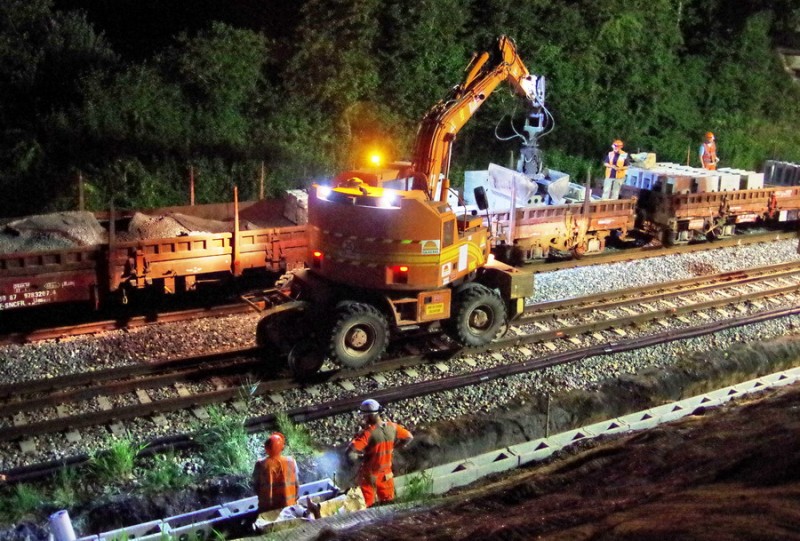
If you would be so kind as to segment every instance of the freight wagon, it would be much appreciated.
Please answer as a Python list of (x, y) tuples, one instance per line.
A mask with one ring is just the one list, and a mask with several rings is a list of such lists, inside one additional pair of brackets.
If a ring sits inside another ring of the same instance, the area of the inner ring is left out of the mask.
[(739, 226), (750, 224), (773, 225), (797, 221), (800, 208), (800, 185), (764, 185), (772, 181), (771, 171), (777, 170), (784, 181), (800, 170), (800, 166), (785, 163), (779, 170), (768, 164), (767, 174), (731, 169), (710, 171), (672, 164), (658, 164), (652, 169), (630, 168), (620, 196), (637, 198), (636, 228), (657, 238), (665, 245), (732, 236)]
[(131, 215), (98, 215), (99, 220), (107, 224), (107, 241), (92, 245), (28, 252), (0, 253), (0, 311), (61, 302), (88, 302), (97, 307), (113, 299), (126, 304), (130, 294), (140, 290), (152, 290), (168, 293), (193, 290), (199, 281), (234, 278), (256, 272), (283, 272), (303, 265), (307, 249), (305, 225), (297, 225), (285, 217), (286, 200), (276, 200), (154, 209), (142, 212), (157, 216), (178, 216), (195, 223), (219, 222), (227, 225), (226, 231), (196, 233), (191, 231), (180, 235), (161, 238), (127, 239), (120, 227), (131, 221)]
[(634, 226), (637, 202), (635, 198), (616, 200), (601, 200), (594, 196), (583, 186), (571, 182), (566, 174), (550, 170), (546, 176), (535, 181), (523, 173), (492, 164), (487, 171), (472, 171), (466, 173), (464, 195), (469, 204), (476, 204), (474, 191), (477, 187), (486, 193), (489, 207), (484, 216), (493, 234), (496, 255), (503, 261), (519, 263), (545, 259), (557, 253), (569, 253), (577, 257), (604, 252), (609, 238), (625, 239)]

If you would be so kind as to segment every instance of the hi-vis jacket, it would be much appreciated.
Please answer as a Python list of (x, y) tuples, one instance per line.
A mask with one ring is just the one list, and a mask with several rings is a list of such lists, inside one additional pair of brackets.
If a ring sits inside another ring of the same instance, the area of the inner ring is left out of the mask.
[(717, 152), (715, 140), (710, 142), (704, 142), (700, 147), (700, 156), (703, 168), (708, 169), (716, 169), (717, 160)]
[(617, 152), (612, 150), (608, 154), (605, 160), (606, 174), (605, 178), (609, 178), (620, 179), (625, 178), (627, 167), (631, 164), (627, 153), (623, 151)]
[(297, 503), (298, 484), (297, 477), (297, 465), (293, 457), (280, 456), (278, 457), (268, 457), (256, 463), (253, 474), (253, 484), (258, 497), (258, 511), (262, 512), (274, 509), (280, 509)]
[(396, 441), (412, 439), (411, 433), (401, 425), (390, 421), (382, 421), (378, 424), (371, 425), (360, 431), (352, 441), (352, 447), (358, 452), (363, 453), (364, 457), (360, 469), (361, 476), (375, 476), (381, 473), (388, 473), (392, 471), (392, 463), (393, 453)]

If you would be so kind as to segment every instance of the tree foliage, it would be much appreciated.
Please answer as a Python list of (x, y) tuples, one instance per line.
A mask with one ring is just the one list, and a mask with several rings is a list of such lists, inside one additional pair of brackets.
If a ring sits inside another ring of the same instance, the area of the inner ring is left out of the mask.
[[(529, 70), (548, 79), (547, 103), (556, 124), (542, 142), (548, 164), (581, 178), (589, 164), (597, 168), (610, 139), (623, 138), (628, 149), (655, 151), (662, 161), (686, 161), (706, 130), (716, 132), (723, 165), (758, 169), (769, 158), (800, 160), (800, 86), (787, 75), (775, 51), (776, 45), (799, 47), (800, 8), (794, 0), (705, 0), (514, 1), (510, 0), (305, 0), (291, 27), (273, 33), (217, 22), (176, 35), (170, 46), (145, 59), (125, 60), (114, 52), (100, 29), (92, 28), (83, 12), (55, 10), (52, 0), (6, 0), (0, 8), (0, 216), (75, 207), (75, 175), (84, 175), (90, 207), (140, 207), (187, 203), (187, 170), (195, 170), (198, 202), (229, 199), (233, 185), (239, 185), (241, 197), (255, 197), (263, 164), (269, 194), (362, 164), (367, 151), (380, 150), (393, 159), (408, 158), (419, 119), (461, 79), (472, 52), (490, 48), (500, 34), (512, 36)], [(524, 113), (518, 98), (500, 88), (457, 136), (452, 171), (485, 167), (489, 161), (505, 163), (517, 144), (507, 138), (519, 127)]]

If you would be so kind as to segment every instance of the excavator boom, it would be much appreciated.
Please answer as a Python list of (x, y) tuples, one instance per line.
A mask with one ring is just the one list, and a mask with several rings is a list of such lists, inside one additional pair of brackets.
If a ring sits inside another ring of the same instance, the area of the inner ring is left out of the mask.
[(500, 36), (494, 56), (488, 52), (476, 56), (467, 68), (468, 74), (463, 83), (455, 87), (447, 97), (436, 104), (427, 112), (420, 125), (415, 144), (412, 165), (414, 172), (414, 188), (426, 190), (429, 198), (445, 202), (449, 188), (448, 178), (452, 143), (456, 135), (502, 81), (509, 81), (513, 87), (526, 101), (529, 107), (536, 108), (543, 106), (544, 98), (544, 79), (531, 74), (519, 57), (513, 41), (505, 36)]

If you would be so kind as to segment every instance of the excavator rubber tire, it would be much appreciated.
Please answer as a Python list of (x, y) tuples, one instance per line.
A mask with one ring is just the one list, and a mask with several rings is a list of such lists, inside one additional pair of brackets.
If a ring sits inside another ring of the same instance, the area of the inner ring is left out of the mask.
[(287, 354), (293, 347), (307, 336), (307, 326), (305, 320), (305, 314), (298, 311), (288, 311), (277, 313), (264, 317), (258, 322), (256, 330), (256, 339), (257, 345), (280, 354)]
[(288, 354), (288, 365), (290, 370), (295, 378), (300, 381), (306, 380), (317, 373), (323, 365), (325, 358), (324, 350), (317, 343), (310, 341), (301, 341), (292, 347)]
[(329, 353), (334, 362), (346, 368), (360, 368), (374, 362), (382, 356), (388, 345), (389, 331), (386, 319), (376, 308), (368, 304), (352, 301), (339, 304), (331, 334)]
[(463, 345), (475, 347), (485, 345), (494, 339), (506, 321), (506, 308), (501, 298), (489, 288), (480, 284), (471, 283), (464, 286), (457, 292), (450, 324), (451, 331), (456, 339)]

